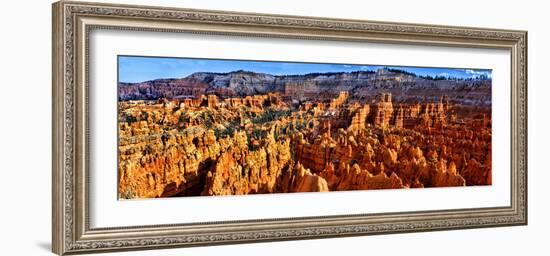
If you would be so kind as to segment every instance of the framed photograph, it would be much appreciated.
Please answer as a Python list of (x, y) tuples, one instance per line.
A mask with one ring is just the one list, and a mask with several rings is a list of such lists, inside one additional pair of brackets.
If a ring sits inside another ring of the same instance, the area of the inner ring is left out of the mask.
[(53, 252), (60, 254), (210, 245), (503, 226), (527, 224), (527, 31), (520, 31), (245, 13), (60, 1), (53, 8)]

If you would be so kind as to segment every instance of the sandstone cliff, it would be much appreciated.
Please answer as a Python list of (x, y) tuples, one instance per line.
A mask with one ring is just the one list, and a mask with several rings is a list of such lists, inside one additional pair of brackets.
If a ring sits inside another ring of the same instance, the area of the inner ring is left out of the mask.
[(381, 69), (377, 71), (365, 71), (318, 73), (279, 76), (240, 70), (226, 73), (220, 73), (198, 72), (183, 78), (173, 79), (161, 79), (137, 83), (119, 83), (119, 100), (149, 100), (165, 98), (194, 97), (204, 94), (213, 94), (223, 97), (232, 96), (230, 97), (264, 94), (271, 92), (277, 92), (288, 95), (310, 98), (315, 98), (324, 95), (331, 97), (343, 91), (365, 99), (382, 92), (391, 92), (394, 98), (401, 101), (415, 101), (427, 98), (433, 98), (446, 94), (455, 102), (462, 104), (491, 106), (491, 79), (459, 80), (436, 80), (418, 76), (414, 74), (394, 69)]
[(481, 106), (474, 108), (450, 103), (444, 95), (435, 101), (409, 103), (405, 102), (396, 103), (389, 93), (380, 94), (374, 102), (361, 102), (347, 93), (341, 93), (327, 101), (308, 101), (298, 104), (278, 93), (269, 93), (264, 95), (219, 97), (212, 94), (193, 99), (170, 99), (135, 101), (120, 101), (119, 106), (119, 197), (128, 199), (179, 196), (245, 195), (250, 194), (385, 189), (485, 185), (491, 185), (491, 132), (490, 109)]

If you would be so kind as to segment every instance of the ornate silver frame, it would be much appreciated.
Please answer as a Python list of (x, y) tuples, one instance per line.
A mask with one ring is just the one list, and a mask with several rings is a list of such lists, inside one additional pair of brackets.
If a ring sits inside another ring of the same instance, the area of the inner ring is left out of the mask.
[[(519, 225), (527, 225), (527, 31), (521, 31), (364, 21), (232, 12), (88, 3), (62, 1), (53, 4), (53, 123), (53, 158), (52, 162), (53, 174), (52, 186), (53, 200), (53, 252), (60, 254), (174, 247), (303, 239), (409, 232)], [(93, 229), (89, 227), (87, 181), (88, 164), (87, 151), (88, 108), (87, 101), (88, 33), (94, 29), (113, 29), (239, 35), (245, 36), (295, 38), (322, 40), (335, 40), (427, 45), (506, 49), (511, 51), (511, 158), (511, 205), (506, 207), (370, 214), (241, 221), (136, 227), (122, 227), (103, 229)]]

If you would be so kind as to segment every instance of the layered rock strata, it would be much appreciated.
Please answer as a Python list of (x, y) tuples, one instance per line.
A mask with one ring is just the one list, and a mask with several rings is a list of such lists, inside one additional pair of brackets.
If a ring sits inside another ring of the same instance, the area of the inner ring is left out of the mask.
[(409, 188), (484, 185), (491, 185), (491, 127), (490, 108), (453, 105), (444, 94), (437, 99), (410, 103), (393, 101), (390, 93), (380, 94), (374, 101), (365, 102), (344, 92), (325, 102), (324, 100), (299, 102), (277, 93), (239, 97), (234, 95), (206, 94), (191, 98), (178, 98), (154, 100), (119, 101), (119, 197), (124, 199), (181, 196), (242, 195), (251, 194)]

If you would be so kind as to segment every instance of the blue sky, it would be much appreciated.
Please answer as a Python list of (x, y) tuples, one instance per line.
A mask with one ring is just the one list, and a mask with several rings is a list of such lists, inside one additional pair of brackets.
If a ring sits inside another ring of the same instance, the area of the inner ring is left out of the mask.
[(388, 66), (372, 65), (362, 65), (307, 63), (256, 61), (224, 60), (210, 59), (175, 58), (153, 57), (119, 56), (119, 82), (140, 82), (163, 78), (182, 78), (196, 72), (217, 72), (224, 73), (239, 70), (243, 70), (276, 75), (285, 75), (304, 74), (317, 72), (321, 73), (328, 72), (348, 72), (364, 70), (369, 70), (374, 71), (384, 67), (399, 69), (414, 73), (418, 75), (442, 76), (449, 77), (466, 78), (475, 77), (484, 74), (491, 77), (491, 70), (471, 69), (443, 68), (419, 67)]

